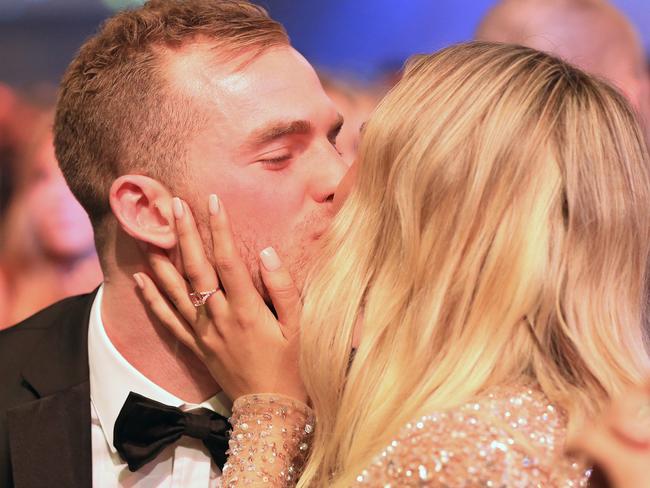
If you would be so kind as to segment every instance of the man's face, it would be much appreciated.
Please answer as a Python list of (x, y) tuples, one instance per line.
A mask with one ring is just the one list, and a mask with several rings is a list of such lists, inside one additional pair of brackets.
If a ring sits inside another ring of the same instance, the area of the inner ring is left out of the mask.
[(216, 193), (227, 209), (241, 252), (260, 290), (258, 254), (266, 246), (273, 246), (290, 270), (299, 287), (303, 286), (306, 265), (317, 250), (317, 240), (329, 224), (333, 214), (332, 203), (334, 190), (347, 168), (334, 145), (343, 120), (322, 88), (315, 72), (306, 60), (289, 46), (270, 49), (240, 70), (241, 58), (229, 63), (218, 62), (210, 46), (197, 43), (174, 55), (169, 65), (173, 83), (191, 97), (201, 113), (207, 115), (207, 123), (189, 142), (188, 160), (191, 172), (184, 197), (192, 207), (207, 244), (207, 200), (209, 194)]

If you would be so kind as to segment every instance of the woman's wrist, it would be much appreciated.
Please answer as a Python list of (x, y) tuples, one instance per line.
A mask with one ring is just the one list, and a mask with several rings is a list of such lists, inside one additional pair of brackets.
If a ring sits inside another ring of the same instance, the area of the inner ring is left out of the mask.
[(233, 428), (229, 443), (229, 457), (223, 471), (224, 486), (240, 486), (236, 483), (270, 486), (294, 486), (299, 477), (309, 452), (314, 429), (314, 414), (307, 404), (293, 397), (274, 393), (243, 395), (234, 401), (231, 422)]
[(256, 393), (252, 394), (246, 394), (239, 397), (233, 402), (233, 414), (238, 411), (244, 410), (249, 411), (256, 409), (259, 407), (265, 408), (269, 405), (274, 405), (282, 407), (288, 407), (301, 412), (308, 416), (313, 416), (313, 411), (308, 405), (308, 401), (306, 395), (298, 394), (270, 393)]

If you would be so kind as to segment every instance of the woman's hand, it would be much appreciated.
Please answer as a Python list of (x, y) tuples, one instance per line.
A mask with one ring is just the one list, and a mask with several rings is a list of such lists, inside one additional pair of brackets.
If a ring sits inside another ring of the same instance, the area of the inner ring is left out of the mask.
[(650, 488), (650, 477), (647, 472), (650, 462), (650, 384), (649, 386), (632, 391), (612, 404), (609, 410), (595, 423), (585, 429), (569, 442), (569, 452), (584, 454), (604, 472), (613, 488)]
[[(275, 393), (290, 396), (306, 403), (307, 398), (298, 370), (298, 342), (301, 299), (290, 275), (272, 248), (268, 248), (260, 253), (262, 278), (274, 305), (278, 318), (273, 315), (255, 288), (248, 269), (237, 251), (226, 212), (215, 195), (211, 195), (209, 202), (210, 225), (213, 259), (217, 269), (213, 268), (205, 254), (202, 242), (189, 207), (177, 197), (173, 202), (182, 264), (189, 283), (180, 274), (164, 252), (155, 249), (148, 252), (149, 263), (162, 293), (152, 279), (144, 273), (134, 274), (148, 310), (202, 360), (225, 393), (233, 400), (245, 394), (258, 393)], [(188, 293), (216, 290), (203, 305), (195, 307)]]

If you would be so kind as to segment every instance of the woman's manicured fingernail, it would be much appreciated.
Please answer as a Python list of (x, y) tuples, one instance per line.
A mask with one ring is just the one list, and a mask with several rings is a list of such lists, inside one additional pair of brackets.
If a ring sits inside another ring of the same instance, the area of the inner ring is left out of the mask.
[(174, 197), (172, 201), (172, 205), (174, 216), (176, 219), (180, 219), (183, 217), (184, 211), (183, 204), (179, 197)]
[(274, 271), (280, 268), (281, 262), (275, 250), (271, 247), (268, 247), (260, 252), (260, 257), (263, 264), (265, 268), (269, 271)]
[(219, 210), (220, 206), (218, 196), (212, 193), (209, 197), (209, 210), (210, 214), (215, 215), (219, 212)]
[(144, 283), (143, 279), (140, 275), (139, 273), (136, 273), (132, 275), (138, 287), (142, 290), (144, 287)]

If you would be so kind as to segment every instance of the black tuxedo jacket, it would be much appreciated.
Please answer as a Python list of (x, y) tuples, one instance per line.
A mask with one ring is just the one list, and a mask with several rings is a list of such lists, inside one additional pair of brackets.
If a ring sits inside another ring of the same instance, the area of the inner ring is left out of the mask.
[[(0, 488), (38, 488), (42, 487), (71, 488), (92, 488), (91, 422), (87, 335), (91, 307), (96, 293), (92, 293), (63, 300), (47, 308), (17, 325), (0, 333)], [(610, 486), (597, 468), (590, 481), (591, 487), (605, 487)]]
[(33, 488), (41, 487), (92, 488), (91, 420), (87, 334), (91, 307), (96, 293), (66, 299), (51, 306), (11, 328), (0, 332), (0, 487)]

